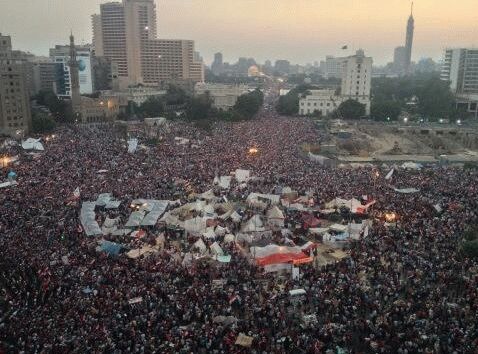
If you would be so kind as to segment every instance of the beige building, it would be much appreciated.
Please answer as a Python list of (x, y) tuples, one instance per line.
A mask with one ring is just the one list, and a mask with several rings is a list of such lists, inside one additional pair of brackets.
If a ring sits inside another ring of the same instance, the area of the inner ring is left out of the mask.
[(96, 52), (117, 63), (121, 89), (135, 84), (158, 85), (166, 81), (203, 81), (204, 75), (203, 61), (194, 60), (194, 42), (187, 40), (173, 40), (157, 39), (156, 9), (155, 0), (123, 0), (122, 3), (114, 2), (101, 4), (101, 14), (92, 16), (93, 38), (93, 45)]
[(372, 67), (373, 61), (371, 57), (365, 57), (363, 50), (358, 50), (356, 55), (338, 59), (341, 63), (341, 89), (340, 95), (336, 94), (335, 90), (325, 89), (327, 90), (311, 90), (309, 95), (302, 97), (299, 102), (299, 114), (304, 115), (320, 112), (322, 116), (327, 116), (337, 109), (341, 103), (351, 99), (363, 104), (365, 108), (366, 115), (370, 115), (371, 101), (371, 87)]
[(213, 106), (218, 109), (227, 110), (231, 108), (236, 104), (238, 97), (251, 91), (250, 87), (246, 85), (218, 84), (214, 83), (197, 83), (195, 86), (195, 95), (200, 95), (208, 92), (213, 102)]
[(0, 32), (0, 134), (4, 135), (17, 136), (19, 132), (23, 135), (28, 133), (31, 128), (31, 114), (29, 96), (30, 90), (27, 78), (27, 68), (25, 60), (18, 58), (12, 51), (11, 40), (10, 36), (3, 36)]
[(342, 63), (342, 73), (341, 96), (344, 100), (353, 99), (365, 105), (366, 109), (366, 115), (370, 115), (371, 97), (371, 83), (373, 59), (370, 57), (366, 57), (363, 50), (358, 50), (354, 56), (343, 58)]

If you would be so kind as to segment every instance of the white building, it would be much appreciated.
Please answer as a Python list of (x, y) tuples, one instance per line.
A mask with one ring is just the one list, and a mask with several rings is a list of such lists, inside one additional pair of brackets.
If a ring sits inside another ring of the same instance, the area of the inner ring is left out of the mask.
[(326, 116), (330, 114), (337, 109), (342, 101), (342, 97), (335, 95), (335, 90), (327, 89), (323, 90), (309, 90), (310, 94), (305, 96), (300, 99), (299, 110), (299, 114), (302, 115), (314, 114), (316, 112), (320, 112), (321, 116)]
[(370, 115), (371, 97), (371, 89), (372, 67), (373, 61), (371, 57), (365, 57), (363, 50), (360, 50), (353, 56), (342, 58), (336, 58), (341, 64), (341, 91), (339, 96), (334, 90), (327, 89), (323, 90), (311, 90), (310, 94), (301, 98), (299, 104), (299, 114), (303, 115), (312, 114), (316, 111), (320, 112), (322, 116), (327, 116), (337, 109), (341, 103), (350, 99), (357, 101), (365, 106), (366, 115)]
[(371, 83), (373, 59), (370, 57), (366, 57), (363, 50), (358, 50), (356, 55), (344, 58), (342, 62), (342, 76), (341, 95), (344, 101), (350, 99), (355, 100), (365, 105), (366, 115), (370, 115), (371, 97)]
[(458, 49), (446, 49), (441, 74), (441, 79), (450, 82), (450, 87), (452, 91), (456, 96), (457, 100), (457, 105), (464, 107), (466, 111), (474, 113), (478, 118), (478, 48), (460, 48)]
[(341, 78), (342, 76), (342, 58), (337, 58), (333, 56), (326, 56), (325, 64), (324, 73), (325, 78)]
[(209, 92), (211, 98), (213, 102), (213, 106), (218, 109), (228, 110), (234, 106), (237, 101), (238, 97), (251, 91), (251, 88), (247, 85), (220, 84), (212, 83), (197, 83), (195, 86), (195, 95), (200, 95)]

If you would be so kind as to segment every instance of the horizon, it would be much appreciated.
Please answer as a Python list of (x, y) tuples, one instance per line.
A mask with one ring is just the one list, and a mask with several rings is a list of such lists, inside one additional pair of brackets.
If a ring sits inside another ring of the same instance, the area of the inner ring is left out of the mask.
[[(208, 66), (212, 61), (215, 52), (222, 52), (225, 62), (235, 63), (239, 57), (253, 58), (260, 63), (270, 60), (286, 59), (295, 64), (306, 64), (325, 59), (325, 55), (344, 56), (351, 55), (358, 49), (363, 49), (367, 55), (373, 57), (376, 65), (380, 66), (392, 61), (395, 47), (404, 46), (406, 25), (410, 12), (410, 0), (389, 0), (387, 7), (376, 16), (379, 0), (363, 0), (359, 6), (349, 0), (327, 1), (319, 3), (309, 0), (298, 0), (294, 5), (284, 0), (264, 0), (259, 3), (251, 0), (222, 2), (217, 0), (187, 0), (180, 2), (169, 0), (157, 1), (158, 37), (190, 39), (195, 41), (195, 50), (199, 52)], [(11, 36), (14, 48), (42, 56), (48, 56), (48, 50), (58, 44), (68, 43), (68, 35), (72, 29), (78, 44), (91, 43), (91, 15), (99, 12), (99, 5), (106, 1), (96, 0), (86, 0), (79, 3), (73, 0), (20, 0), (15, 2), (3, 2), (0, 6), (0, 13), (9, 13), (8, 17), (2, 19), (1, 33)], [(441, 59), (444, 49), (448, 47), (472, 47), (477, 45), (478, 25), (473, 16), (474, 0), (461, 0), (459, 6), (448, 0), (436, 4), (433, 0), (421, 0), (414, 3), (415, 33), (412, 60), (416, 62), (423, 58)], [(45, 6), (48, 17), (34, 15), (45, 11)], [(28, 19), (28, 23), (16, 20), (22, 16)], [(347, 52), (339, 49), (348, 44)], [(63, 16), (70, 11), (76, 16)], [(433, 5), (433, 11), (427, 11)], [(337, 21), (341, 16), (344, 21)]]

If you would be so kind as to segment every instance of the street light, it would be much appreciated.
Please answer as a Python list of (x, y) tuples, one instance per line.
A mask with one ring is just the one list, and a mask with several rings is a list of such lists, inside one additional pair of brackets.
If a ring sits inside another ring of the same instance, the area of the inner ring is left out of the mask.
[(254, 155), (258, 153), (259, 151), (257, 148), (253, 147), (249, 149), (249, 153), (250, 155)]
[(10, 159), (6, 156), (5, 156), (1, 159), (2, 163), (2, 167), (4, 168), (7, 167), (10, 161)]

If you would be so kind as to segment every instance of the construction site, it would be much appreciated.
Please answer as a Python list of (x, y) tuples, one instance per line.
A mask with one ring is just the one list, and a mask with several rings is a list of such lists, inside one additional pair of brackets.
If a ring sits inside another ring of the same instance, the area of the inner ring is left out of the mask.
[(340, 162), (351, 163), (394, 162), (409, 161), (428, 163), (455, 163), (478, 162), (478, 130), (473, 126), (434, 124), (415, 124), (381, 123), (366, 121), (359, 121), (355, 122), (339, 120), (331, 121), (318, 121), (317, 124), (324, 135), (319, 147), (309, 147), (309, 151)]

